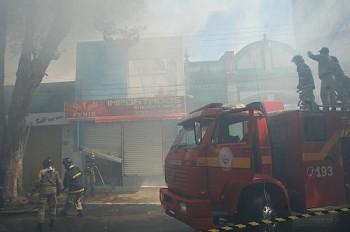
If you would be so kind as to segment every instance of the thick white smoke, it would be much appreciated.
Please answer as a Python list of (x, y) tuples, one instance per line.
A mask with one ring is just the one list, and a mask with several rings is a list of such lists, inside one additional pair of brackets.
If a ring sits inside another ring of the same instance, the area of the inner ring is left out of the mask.
[(189, 0), (175, 1), (147, 0), (146, 9), (141, 13), (146, 27), (143, 35), (152, 37), (159, 36), (184, 36), (184, 40), (189, 52), (190, 57), (196, 60), (204, 60), (217, 59), (227, 50), (234, 50), (236, 51), (252, 42), (262, 39), (264, 33), (272, 39), (284, 40), (293, 45), (294, 43), (293, 39), (292, 16), (291, 1), (287, 0), (264, 0), (260, 1), (256, 0), (248, 0), (244, 1), (236, 0)]

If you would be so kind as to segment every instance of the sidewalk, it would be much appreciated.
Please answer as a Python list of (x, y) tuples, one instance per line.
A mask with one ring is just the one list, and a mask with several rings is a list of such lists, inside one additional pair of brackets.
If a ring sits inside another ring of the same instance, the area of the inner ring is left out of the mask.
[(113, 189), (106, 187), (97, 187), (95, 197), (91, 197), (89, 196), (85, 197), (84, 204), (95, 203), (151, 203), (159, 203), (159, 192), (160, 186), (146, 186), (144, 187), (138, 187), (140, 188), (132, 187), (117, 187)]
[[(116, 187), (112, 189), (108, 186), (104, 186), (102, 187), (96, 187), (96, 193), (94, 197), (89, 196), (83, 197), (83, 204), (140, 204), (160, 204), (159, 197), (159, 192), (160, 186), (156, 186), (134, 187)], [(37, 196), (35, 196), (28, 200), (28, 204), (23, 204), (23, 205), (11, 208), (4, 208), (0, 209), (0, 214), (11, 214), (26, 213), (36, 211), (38, 205), (37, 200)], [(64, 193), (57, 198), (58, 204), (62, 206), (65, 202), (66, 194)]]

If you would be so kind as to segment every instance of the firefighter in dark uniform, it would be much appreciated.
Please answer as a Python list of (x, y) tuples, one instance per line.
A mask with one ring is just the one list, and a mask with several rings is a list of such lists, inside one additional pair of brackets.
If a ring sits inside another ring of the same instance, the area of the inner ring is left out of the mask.
[(299, 103), (300, 109), (315, 110), (319, 108), (315, 102), (315, 99), (313, 91), (315, 88), (313, 76), (310, 68), (305, 62), (302, 56), (300, 55), (295, 55), (292, 60), (293, 63), (297, 66), (297, 70), (299, 79), (297, 87), (297, 91), (299, 94)]
[(82, 172), (77, 166), (73, 165), (72, 160), (69, 158), (64, 158), (63, 160), (63, 164), (66, 170), (64, 178), (63, 183), (64, 188), (63, 188), (62, 192), (66, 190), (68, 187), (68, 193), (64, 207), (60, 214), (62, 215), (60, 216), (66, 216), (68, 211), (73, 203), (78, 213), (77, 216), (83, 216), (82, 212), (83, 210), (82, 204), (82, 200), (81, 198), (84, 191), (83, 178), (83, 174)]
[(335, 88), (337, 95), (338, 100), (342, 102), (343, 106), (343, 109), (346, 109), (349, 105), (349, 96), (344, 84), (346, 77), (342, 68), (339, 63), (338, 59), (334, 56), (330, 56), (334, 64), (333, 64), (335, 80)]
[(47, 158), (42, 161), (43, 169), (39, 171), (38, 177), (36, 181), (32, 191), (32, 196), (37, 190), (39, 193), (39, 201), (40, 205), (38, 211), (39, 222), (37, 223), (36, 231), (42, 231), (42, 226), (44, 222), (45, 218), (45, 211), (48, 204), (50, 221), (50, 227), (53, 227), (56, 215), (57, 196), (61, 193), (61, 180), (59, 174), (52, 165), (52, 161), (48, 158)]
[(321, 86), (320, 95), (322, 102), (323, 106), (323, 110), (327, 111), (328, 110), (330, 105), (334, 111), (336, 108), (336, 102), (335, 81), (333, 63), (330, 57), (329, 56), (329, 50), (327, 47), (323, 47), (319, 52), (320, 53), (319, 55), (315, 55), (310, 51), (308, 51), (308, 57), (318, 62), (318, 73), (319, 77), (321, 80)]
[(94, 164), (95, 157), (95, 153), (91, 152), (86, 160), (85, 171), (85, 190), (84, 195), (87, 195), (87, 192), (90, 186), (90, 194), (91, 196), (95, 196), (94, 190), (95, 186), (96, 179), (95, 176), (95, 162)]
[(344, 76), (343, 85), (344, 87), (347, 94), (348, 94), (350, 100), (350, 77), (346, 75)]

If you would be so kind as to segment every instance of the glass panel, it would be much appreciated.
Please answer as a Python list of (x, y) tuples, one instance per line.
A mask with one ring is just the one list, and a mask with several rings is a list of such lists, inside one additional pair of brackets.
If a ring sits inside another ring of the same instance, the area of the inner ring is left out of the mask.
[(196, 147), (197, 145), (195, 139), (195, 124), (196, 122), (201, 124), (202, 139), (203, 138), (204, 138), (206, 132), (209, 126), (212, 121), (212, 119), (208, 119), (198, 118), (195, 120), (193, 120), (185, 122), (182, 126), (182, 128), (179, 133), (172, 148), (187, 147), (185, 148), (192, 147)]
[(214, 143), (222, 144), (235, 143), (242, 143), (247, 141), (248, 127), (247, 128), (248, 120), (248, 116), (236, 115), (226, 115), (219, 120), (217, 128), (216, 128), (213, 140)]

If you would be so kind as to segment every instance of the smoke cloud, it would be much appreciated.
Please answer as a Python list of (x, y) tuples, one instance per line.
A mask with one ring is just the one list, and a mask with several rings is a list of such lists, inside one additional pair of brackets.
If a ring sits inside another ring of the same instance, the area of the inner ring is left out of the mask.
[[(339, 36), (345, 39), (349, 37), (344, 35), (344, 31), (348, 31), (348, 24), (350, 5), (347, 0), (250, 0), (179, 0), (175, 1), (153, 0), (122, 0), (106, 2), (108, 0), (93, 0), (96, 6), (100, 1), (102, 10), (113, 8), (116, 13), (107, 15), (111, 17), (117, 17), (113, 20), (121, 27), (141, 27), (140, 37), (182, 36), (190, 61), (218, 60), (227, 51), (238, 51), (248, 44), (261, 40), (266, 33), (268, 39), (281, 41), (288, 44), (304, 55), (308, 49), (316, 51), (323, 46), (327, 46), (345, 63), (350, 49), (339, 43)], [(74, 31), (64, 42), (60, 48), (62, 54), (60, 59), (51, 63), (48, 72), (49, 76), (45, 78), (44, 82), (66, 81), (75, 80), (75, 65), (76, 43), (83, 41), (94, 41), (103, 39), (102, 33), (94, 28), (94, 19), (95, 15), (91, 14), (91, 18), (80, 24), (81, 27)], [(13, 83), (17, 64), (12, 65), (8, 63), (6, 84)], [(334, 37), (327, 40), (317, 38), (330, 35)], [(126, 15), (128, 15), (127, 19), (120, 19)]]
[(262, 39), (263, 34), (267, 34), (270, 39), (284, 40), (294, 46), (293, 36), (292, 19), (291, 1), (269, 0), (258, 1), (254, 0), (241, 1), (237, 0), (219, 0), (215, 1), (209, 0), (172, 1), (152, 0), (147, 0), (147, 7), (143, 12), (142, 16), (145, 17), (146, 29), (143, 36), (184, 36), (184, 40), (190, 56), (191, 60), (209, 60), (218, 59), (225, 51), (230, 50), (236, 51), (252, 42)]

